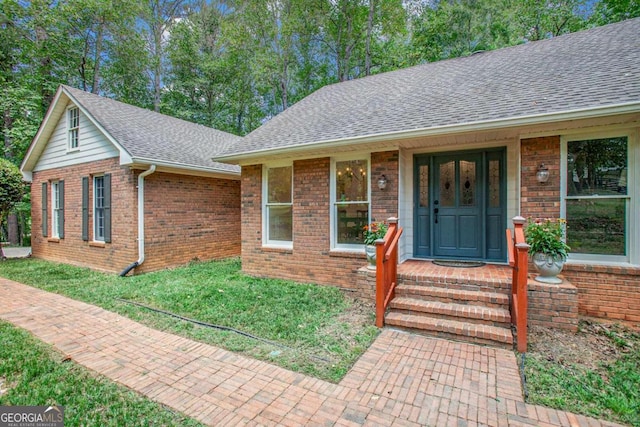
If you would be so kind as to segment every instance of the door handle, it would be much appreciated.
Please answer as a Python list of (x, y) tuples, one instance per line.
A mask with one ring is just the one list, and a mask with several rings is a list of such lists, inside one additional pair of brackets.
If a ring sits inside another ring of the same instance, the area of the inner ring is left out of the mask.
[(439, 210), (438, 208), (434, 208), (434, 223), (437, 224), (438, 222), (438, 214)]

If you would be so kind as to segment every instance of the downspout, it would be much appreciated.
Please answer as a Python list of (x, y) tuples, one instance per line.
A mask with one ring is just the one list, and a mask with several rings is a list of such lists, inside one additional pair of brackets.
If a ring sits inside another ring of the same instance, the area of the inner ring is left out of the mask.
[(138, 260), (126, 267), (119, 275), (122, 277), (126, 276), (130, 271), (143, 263), (145, 259), (145, 237), (144, 204), (144, 178), (149, 175), (155, 172), (156, 168), (156, 164), (152, 164), (149, 169), (139, 174), (138, 179), (138, 221), (138, 253), (139, 257)]

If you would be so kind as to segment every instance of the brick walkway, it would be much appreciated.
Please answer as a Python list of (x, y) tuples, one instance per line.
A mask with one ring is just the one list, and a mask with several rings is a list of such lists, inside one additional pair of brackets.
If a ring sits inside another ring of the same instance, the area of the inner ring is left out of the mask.
[(155, 330), (103, 309), (0, 278), (0, 318), (28, 330), (40, 339), (53, 345), (79, 363), (156, 401), (210, 425), (247, 425), (396, 426), (469, 426), (474, 425), (509, 426), (600, 426), (612, 424), (564, 412), (524, 403), (515, 355), (509, 351), (424, 337), (386, 329), (339, 384), (329, 383), (171, 334)]

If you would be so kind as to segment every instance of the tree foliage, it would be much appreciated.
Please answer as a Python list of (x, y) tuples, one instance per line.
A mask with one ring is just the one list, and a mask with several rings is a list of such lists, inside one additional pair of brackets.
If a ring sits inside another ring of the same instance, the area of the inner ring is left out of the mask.
[(24, 193), (24, 184), (21, 173), (16, 165), (5, 159), (0, 158), (0, 218), (4, 219), (9, 212), (17, 203), (21, 201)]

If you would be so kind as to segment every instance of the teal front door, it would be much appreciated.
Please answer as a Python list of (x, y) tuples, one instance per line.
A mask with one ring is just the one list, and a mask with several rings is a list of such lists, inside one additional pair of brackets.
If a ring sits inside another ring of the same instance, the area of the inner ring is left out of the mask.
[(416, 156), (414, 185), (416, 190), (414, 201), (415, 234), (414, 239), (414, 256), (421, 257), (504, 261), (505, 256), (503, 239), (505, 226), (504, 180), (504, 149), (495, 151), (465, 152)]

